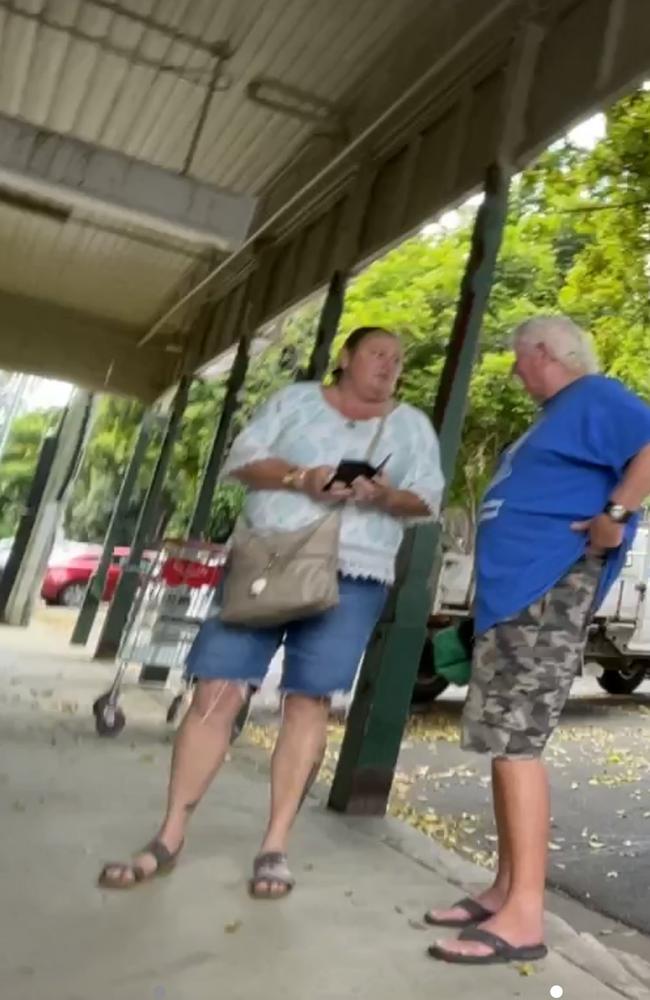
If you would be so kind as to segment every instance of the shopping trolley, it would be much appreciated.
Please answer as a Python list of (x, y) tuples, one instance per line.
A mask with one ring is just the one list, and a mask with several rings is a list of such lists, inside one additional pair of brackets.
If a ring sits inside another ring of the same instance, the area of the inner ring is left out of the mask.
[(143, 573), (118, 651), (118, 668), (111, 688), (94, 702), (93, 709), (97, 733), (102, 736), (117, 736), (124, 727), (127, 718), (119, 706), (119, 698), (127, 668), (134, 663), (144, 666), (166, 668), (168, 674), (181, 672), (181, 690), (174, 697), (167, 711), (167, 722), (173, 723), (190, 691), (192, 682), (185, 669), (187, 655), (199, 629), (205, 620), (218, 612), (226, 552), (224, 546), (206, 542), (166, 540), (159, 548)]

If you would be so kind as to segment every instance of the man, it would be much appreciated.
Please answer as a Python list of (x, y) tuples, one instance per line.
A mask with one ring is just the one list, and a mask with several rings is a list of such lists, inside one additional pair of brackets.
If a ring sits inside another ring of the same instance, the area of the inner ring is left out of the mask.
[(463, 748), (491, 755), (494, 804), (499, 838), (498, 871), (493, 885), (475, 899), (465, 899), (450, 911), (431, 911), (425, 918), (432, 925), (464, 928), (458, 940), (436, 942), (429, 951), (434, 958), (468, 965), (544, 958), (543, 912), (550, 814), (548, 779), (541, 757), (563, 709), (583, 655), (590, 618), (619, 574), (639, 520), (639, 508), (650, 491), (650, 408), (618, 382), (600, 375), (589, 337), (565, 317), (540, 317), (525, 322), (515, 331), (515, 373), (541, 408), (538, 420), (503, 455), (480, 509), (476, 564), (475, 643), (472, 677), (463, 718)]

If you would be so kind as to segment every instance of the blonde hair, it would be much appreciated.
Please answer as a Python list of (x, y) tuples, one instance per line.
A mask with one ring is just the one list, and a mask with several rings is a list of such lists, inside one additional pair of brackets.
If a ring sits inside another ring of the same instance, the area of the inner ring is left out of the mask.
[(513, 343), (515, 347), (519, 344), (535, 345), (543, 344), (550, 356), (571, 372), (585, 374), (596, 374), (600, 367), (592, 337), (569, 318), (563, 315), (549, 316), (534, 317), (523, 322), (514, 330)]

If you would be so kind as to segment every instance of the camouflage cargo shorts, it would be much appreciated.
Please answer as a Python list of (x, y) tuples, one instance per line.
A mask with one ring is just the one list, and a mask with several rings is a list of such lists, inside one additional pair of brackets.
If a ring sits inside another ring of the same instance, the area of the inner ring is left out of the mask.
[(572, 683), (581, 665), (603, 560), (590, 556), (580, 560), (558, 584), (539, 600), (513, 618), (497, 625), (478, 637), (475, 642), (471, 679), (462, 722), (462, 745), (464, 749), (500, 757), (540, 757), (556, 726), (569, 695)]

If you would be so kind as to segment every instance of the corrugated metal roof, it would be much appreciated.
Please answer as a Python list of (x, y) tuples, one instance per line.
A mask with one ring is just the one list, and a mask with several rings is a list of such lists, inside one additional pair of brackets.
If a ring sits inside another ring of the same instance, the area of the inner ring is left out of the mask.
[[(0, 155), (0, 366), (26, 366), (151, 399), (174, 380), (192, 318), (201, 315), (192, 346), (196, 364), (230, 345), (239, 332), (239, 304), (255, 257), (254, 292), (266, 281), (264, 319), (309, 294), (341, 265), (335, 250), (360, 223), (354, 262), (364, 259), (479, 183), (488, 157), (499, 156), (500, 115), (516, 101), (510, 73), (527, 18), (536, 15), (532, 92), (521, 131), (523, 161), (577, 114), (618, 93), (647, 70), (648, 3), (622, 4), (611, 0), (291, 0), (0, 0), (0, 114), (25, 120), (29, 126), (14, 130), (50, 168), (53, 145), (78, 173), (66, 174), (67, 194), (39, 188), (41, 174), (19, 181), (1, 168), (20, 169), (8, 154), (13, 123), (4, 122)], [(35, 132), (40, 128), (153, 164), (171, 174), (155, 182), (158, 195), (182, 188), (180, 214), (188, 208), (200, 182), (259, 198), (253, 233), (241, 248), (241, 232), (208, 247), (185, 241), (198, 232), (138, 213), (138, 198), (128, 202), (126, 214), (110, 216), (100, 189), (89, 206), (82, 183), (86, 162), (100, 160), (109, 178), (141, 177), (129, 191), (147, 203), (146, 170), (83, 149), (74, 159), (70, 142)], [(213, 248), (234, 245), (242, 249), (211, 279), (196, 285), (219, 262)], [(307, 97), (292, 114), (267, 105), (278, 86), (286, 102)], [(217, 300), (213, 330), (201, 306), (203, 293)], [(359, 191), (376, 174), (359, 214)], [(198, 182), (177, 183), (182, 172)], [(562, 77), (560, 89), (547, 84)], [(251, 95), (251, 85), (267, 88)]]
[[(284, 167), (314, 129), (314, 124), (260, 106), (247, 97), (247, 86), (258, 77), (273, 79), (334, 103), (353, 92), (397, 30), (428, 6), (425, 0), (163, 0), (0, 0), (0, 111), (39, 126), (131, 155), (174, 171), (182, 172), (216, 58), (220, 60), (217, 86), (189, 173), (201, 180), (238, 191), (257, 193)], [(132, 227), (112, 226), (77, 212), (67, 220), (46, 217), (9, 205), (0, 205), (0, 288), (49, 301), (136, 328), (147, 327), (197, 265), (197, 249)]]
[(194, 270), (196, 256), (187, 256), (181, 251), (158, 245), (153, 237), (147, 242), (103, 231), (99, 220), (71, 218), (63, 224), (59, 220), (40, 217), (0, 204), (0, 251), (2, 258), (0, 285), (6, 291), (53, 302), (138, 329), (150, 319), (157, 306), (167, 298), (184, 274)]
[[(181, 170), (215, 58), (205, 48), (226, 42), (233, 56), (225, 61), (220, 82), (191, 172), (198, 178), (237, 190), (256, 191), (290, 156), (292, 150), (312, 126), (256, 106), (246, 98), (247, 83), (259, 76), (272, 78), (335, 102), (363, 79), (366, 70), (401, 25), (428, 5), (426, 0), (268, 0), (183, 0), (143, 0), (122, 4), (91, 0), (0, 0), (0, 110), (54, 130), (118, 150), (174, 170)], [(174, 33), (182, 29), (191, 42), (175, 40)]]

